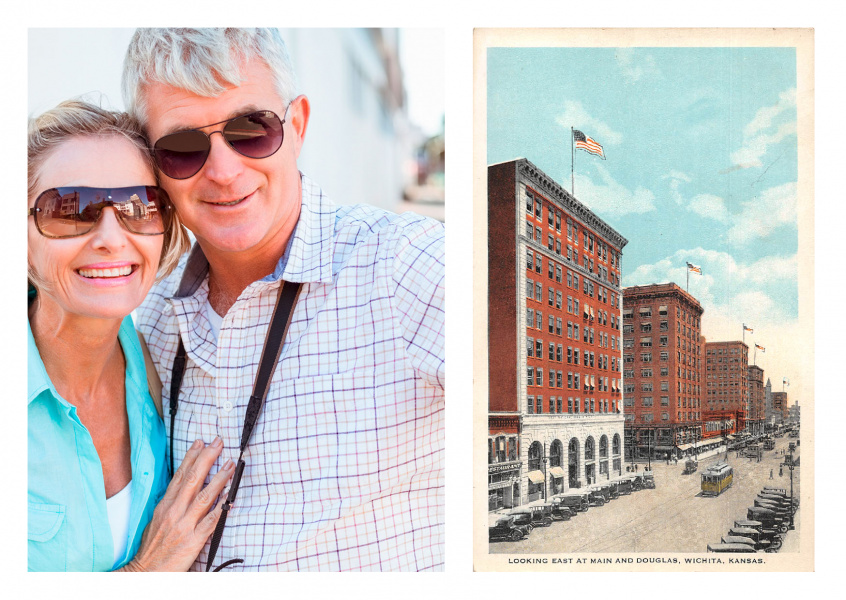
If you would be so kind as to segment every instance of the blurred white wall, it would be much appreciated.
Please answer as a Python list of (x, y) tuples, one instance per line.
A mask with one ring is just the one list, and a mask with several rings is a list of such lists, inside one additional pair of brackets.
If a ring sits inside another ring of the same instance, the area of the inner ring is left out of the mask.
[[(404, 186), (412, 179), (415, 153), (421, 142), (438, 131), (422, 131), (409, 116), (407, 106), (417, 106), (443, 114), (443, 88), (430, 85), (409, 86), (423, 97), (413, 101), (407, 100), (405, 81), (414, 76), (415, 68), (431, 82), (433, 69), (443, 78), (443, 32), (439, 30), (413, 30), (412, 43), (398, 51), (404, 41), (403, 30), (329, 29), (282, 29), (302, 92), (309, 96), (312, 110), (306, 141), (299, 163), (300, 169), (321, 185), (325, 192), (338, 204), (367, 203), (394, 210), (398, 207)], [(87, 99), (116, 110), (124, 109), (120, 89), (121, 65), (133, 29), (29, 29), (28, 108), (30, 115), (36, 115), (68, 98), (84, 95)], [(401, 54), (413, 66), (410, 72), (399, 63)]]

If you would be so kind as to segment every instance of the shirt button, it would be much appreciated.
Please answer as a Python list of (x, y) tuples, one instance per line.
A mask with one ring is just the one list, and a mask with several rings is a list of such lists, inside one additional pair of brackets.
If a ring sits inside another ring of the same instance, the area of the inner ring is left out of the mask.
[(228, 400), (224, 402), (223, 407), (226, 412), (230, 412), (233, 408), (233, 405), (231, 401)]

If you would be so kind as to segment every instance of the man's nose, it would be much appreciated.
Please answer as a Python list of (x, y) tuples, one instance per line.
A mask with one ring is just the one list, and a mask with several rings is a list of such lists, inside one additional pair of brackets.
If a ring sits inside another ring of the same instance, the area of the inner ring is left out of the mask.
[(211, 149), (202, 173), (206, 178), (220, 185), (229, 185), (243, 172), (243, 156), (236, 152), (225, 140), (221, 131), (214, 131), (209, 136)]

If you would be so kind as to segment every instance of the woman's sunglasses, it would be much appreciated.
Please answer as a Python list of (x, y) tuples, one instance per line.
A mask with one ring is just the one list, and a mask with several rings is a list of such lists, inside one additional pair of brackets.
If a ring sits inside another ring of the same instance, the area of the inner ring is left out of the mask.
[(120, 223), (131, 233), (142, 235), (162, 235), (170, 225), (172, 210), (170, 199), (162, 188), (151, 186), (132, 186), (119, 188), (63, 187), (48, 189), (40, 194), (28, 214), (34, 216), (37, 229), (44, 236), (50, 238), (68, 238), (88, 234), (96, 225), (105, 207), (113, 207)]
[[(279, 150), (284, 140), (284, 119), (280, 119), (274, 112), (263, 110), (208, 125), (203, 128), (225, 124), (222, 130), (208, 134), (198, 129), (185, 130), (164, 136), (154, 143), (153, 152), (157, 165), (161, 172), (173, 179), (188, 179), (200, 171), (209, 156), (211, 148), (211, 134), (220, 133), (231, 148), (245, 157), (261, 159), (269, 157)], [(286, 106), (285, 117), (290, 106), (293, 101)]]

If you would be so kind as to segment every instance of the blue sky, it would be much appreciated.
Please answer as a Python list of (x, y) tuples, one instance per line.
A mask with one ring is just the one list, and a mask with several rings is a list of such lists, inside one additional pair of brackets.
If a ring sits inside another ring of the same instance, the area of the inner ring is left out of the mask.
[(709, 340), (741, 339), (743, 322), (756, 330), (745, 338), (768, 349), (757, 357), (780, 391), (781, 377), (799, 377), (796, 366), (789, 361), (791, 340), (798, 322), (797, 250), (798, 246), (797, 211), (796, 54), (791, 48), (489, 48), (487, 68), (487, 164), (525, 156), (569, 190), (571, 186), (570, 126), (577, 128), (603, 145), (607, 161), (578, 150), (575, 156), (575, 196), (630, 240), (623, 252), (624, 286), (674, 281), (685, 287), (686, 260), (702, 267), (702, 277), (691, 274), (690, 292), (704, 304), (703, 332)]

